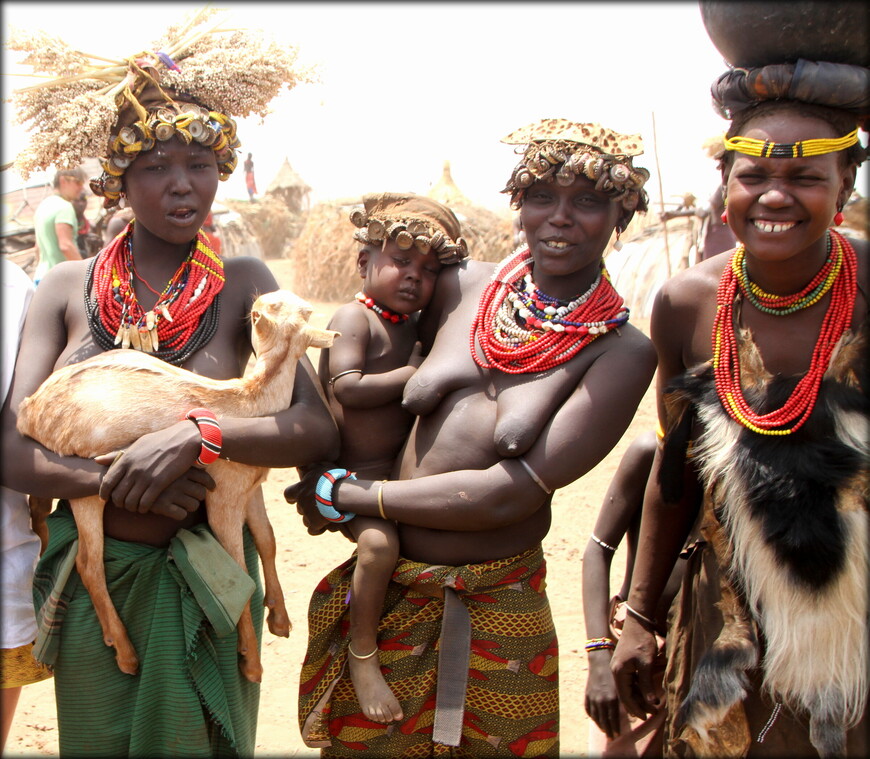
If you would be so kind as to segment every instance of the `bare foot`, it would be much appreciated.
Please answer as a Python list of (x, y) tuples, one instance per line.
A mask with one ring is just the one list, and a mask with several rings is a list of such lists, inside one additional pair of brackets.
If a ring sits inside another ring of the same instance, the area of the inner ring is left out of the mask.
[(348, 660), (352, 682), (362, 710), (366, 717), (373, 721), (385, 724), (401, 720), (403, 716), (403, 712), (397, 700), (387, 684), (381, 672), (378, 654), (364, 658), (359, 658), (349, 651)]

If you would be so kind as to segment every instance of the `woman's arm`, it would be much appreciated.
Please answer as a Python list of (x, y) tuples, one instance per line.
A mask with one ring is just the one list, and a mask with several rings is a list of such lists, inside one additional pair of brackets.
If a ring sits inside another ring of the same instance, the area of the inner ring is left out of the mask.
[[(221, 455), (225, 459), (255, 466), (274, 468), (299, 467), (338, 456), (338, 432), (309, 359), (304, 356), (298, 361), (291, 406), (274, 414), (258, 417), (221, 417), (222, 448)], [(163, 490), (177, 470), (193, 465), (200, 450), (201, 435), (194, 422), (183, 420), (163, 430), (140, 437), (111, 468), (102, 481), (99, 495), (131, 510), (148, 511), (162, 496)], [(228, 259), (225, 267), (227, 282), (222, 298), (235, 303), (243, 323), (251, 324), (247, 317), (258, 295), (279, 289), (273, 274), (261, 260), (249, 257)], [(252, 350), (250, 326), (240, 345), (239, 365), (244, 367)]]
[[(524, 457), (525, 462), (550, 491), (573, 482), (598, 464), (618, 441), (630, 422), (655, 370), (655, 354), (648, 340), (636, 331), (624, 335), (625, 343), (614, 343), (614, 348), (603, 353), (587, 370), (576, 389), (557, 410), (544, 427), (537, 441)], [(499, 461), (484, 470), (462, 470), (387, 483), (382, 492), (386, 515), (400, 522), (425, 528), (464, 531), (489, 530), (523, 520), (539, 509), (549, 497), (519, 460), (508, 458)], [(334, 508), (368, 516), (378, 516), (378, 482), (343, 480), (334, 490)], [(311, 533), (321, 532), (328, 524), (318, 514), (314, 505), (312, 480), (307, 477), (309, 487), (293, 488), (287, 497), (297, 499)]]
[(25, 321), (11, 386), (2, 414), (2, 480), (4, 485), (18, 491), (42, 497), (74, 498), (96, 495), (105, 467), (89, 459), (58, 456), (29, 438), (21, 435), (16, 428), (18, 406), (25, 397), (33, 393), (53, 371), (56, 362), (67, 346), (66, 312), (71, 292), (81, 298), (81, 264), (61, 263), (48, 272), (36, 290)]
[[(649, 619), (654, 620), (658, 602), (696, 516), (697, 510), (697, 481), (688, 463), (683, 471), (687, 481), (682, 500), (677, 503), (665, 503), (659, 484), (658, 472), (661, 465), (661, 448), (656, 453), (645, 491), (640, 533), (628, 602), (630, 608)], [(651, 667), (656, 654), (656, 645), (653, 627), (634, 614), (628, 613), (622, 635), (610, 662), (620, 698), (629, 714), (642, 719), (661, 706), (656, 703), (651, 676)], [(652, 336), (658, 353), (657, 400), (659, 423), (664, 430), (666, 424), (664, 392), (671, 380), (685, 372), (684, 351), (695, 323), (671, 305), (673, 281), (662, 288), (656, 298), (651, 323)]]
[[(610, 627), (610, 572), (613, 557), (616, 549), (628, 531), (639, 519), (643, 501), (644, 491), (656, 447), (656, 436), (652, 430), (634, 439), (623, 456), (605, 495), (593, 532), (596, 539), (590, 538), (583, 556), (582, 573), (583, 607), (587, 639), (612, 638)], [(602, 647), (587, 651), (589, 666), (585, 702), (586, 711), (604, 733), (611, 739), (619, 733), (619, 715), (617, 689), (610, 668), (612, 648)]]

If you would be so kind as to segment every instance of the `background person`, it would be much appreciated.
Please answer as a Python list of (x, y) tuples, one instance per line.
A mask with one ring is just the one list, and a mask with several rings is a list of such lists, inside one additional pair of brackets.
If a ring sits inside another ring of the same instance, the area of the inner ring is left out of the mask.
[[(27, 496), (5, 487), (0, 488), (2, 527), (0, 534), (0, 586), (2, 593), (0, 597), (0, 662), (0, 698), (2, 702), (2, 737), (0, 753), (4, 751), (16, 708), (23, 686), (44, 680), (52, 676), (49, 668), (35, 660), (32, 654), (37, 628), (32, 599), (33, 574), (40, 551), (40, 539), (32, 528)], [(2, 262), (2, 351), (2, 396), (4, 402), (10, 385), (25, 315), (34, 292), (34, 284), (20, 267), (4, 258)]]
[[(616, 757), (658, 757), (663, 753), (664, 709), (644, 719), (630, 717), (620, 703), (610, 665), (612, 652), (621, 634), (627, 612), (625, 606), (634, 566), (644, 493), (657, 445), (656, 432), (648, 431), (635, 438), (626, 450), (605, 495), (596, 523), (583, 557), (583, 612), (587, 635), (586, 649), (589, 665), (585, 699), (586, 712), (591, 717), (589, 751), (591, 756)], [(657, 653), (652, 674), (656, 696), (662, 699), (665, 662), (665, 627), (663, 623), (656, 630)], [(611, 596), (610, 573), (613, 557), (624, 536), (627, 542), (626, 564), (621, 589)], [(684, 562), (678, 562), (657, 607), (656, 619), (665, 620), (670, 604), (680, 585)]]
[(45, 198), (38, 207), (34, 215), (34, 226), (39, 259), (34, 275), (34, 280), (37, 284), (52, 267), (65, 260), (78, 260), (82, 258), (77, 242), (77, 236), (80, 223), (74, 205), (82, 193), (86, 177), (83, 169), (79, 168), (57, 170), (53, 180), (54, 194)]

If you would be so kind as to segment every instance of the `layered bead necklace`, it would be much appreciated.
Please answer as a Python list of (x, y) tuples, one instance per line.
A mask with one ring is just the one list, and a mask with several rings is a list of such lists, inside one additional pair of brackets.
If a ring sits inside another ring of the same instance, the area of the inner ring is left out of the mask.
[[(746, 271), (744, 246), (739, 245), (722, 274), (717, 293), (717, 309), (712, 333), (713, 363), (716, 389), (723, 406), (730, 417), (745, 427), (759, 434), (783, 436), (796, 431), (804, 424), (814, 408), (823, 376), (828, 367), (834, 348), (851, 323), (857, 288), (857, 257), (849, 241), (832, 228), (828, 233), (828, 257), (823, 267), (801, 291), (792, 295), (780, 296), (767, 293), (750, 280)], [(812, 305), (830, 291), (831, 297), (813, 353), (809, 369), (781, 408), (765, 414), (756, 414), (744, 398), (741, 385), (738, 349), (734, 325), (734, 306), (739, 294), (766, 313), (782, 316)]]
[(533, 259), (527, 247), (523, 247), (498, 265), (492, 279), (482, 294), (470, 333), (470, 348), (473, 359), (481, 368), (498, 370), (512, 374), (546, 371), (568, 361), (584, 347), (600, 336), (626, 323), (629, 318), (629, 310), (613, 286), (603, 261), (598, 276), (586, 292), (569, 301), (562, 301), (539, 291), (532, 278)]
[[(171, 364), (179, 365), (211, 339), (217, 328), (219, 313), (219, 294), (225, 282), (222, 261), (209, 246), (207, 239), (201, 230), (191, 246), (190, 253), (159, 294), (136, 273), (133, 260), (132, 237), (134, 221), (95, 257), (89, 266), (85, 284), (85, 301), (90, 329), (98, 345), (106, 351), (118, 347), (135, 349), (152, 354)], [(134, 289), (134, 276), (159, 296), (152, 309), (146, 312), (139, 304)]]
[(407, 321), (409, 318), (409, 314), (395, 313), (379, 305), (371, 298), (366, 295), (362, 292), (358, 292), (355, 296), (357, 301), (361, 303), (367, 308), (378, 314), (385, 320), (395, 324)]

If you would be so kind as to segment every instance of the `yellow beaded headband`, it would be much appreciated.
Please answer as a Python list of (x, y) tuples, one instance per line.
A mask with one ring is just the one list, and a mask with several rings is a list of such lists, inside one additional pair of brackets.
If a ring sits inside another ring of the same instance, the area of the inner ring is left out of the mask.
[(804, 140), (793, 143), (778, 143), (740, 136), (736, 136), (724, 140), (725, 149), (738, 152), (752, 156), (768, 158), (787, 158), (815, 156), (844, 150), (858, 143), (858, 127), (841, 138), (823, 138)]

